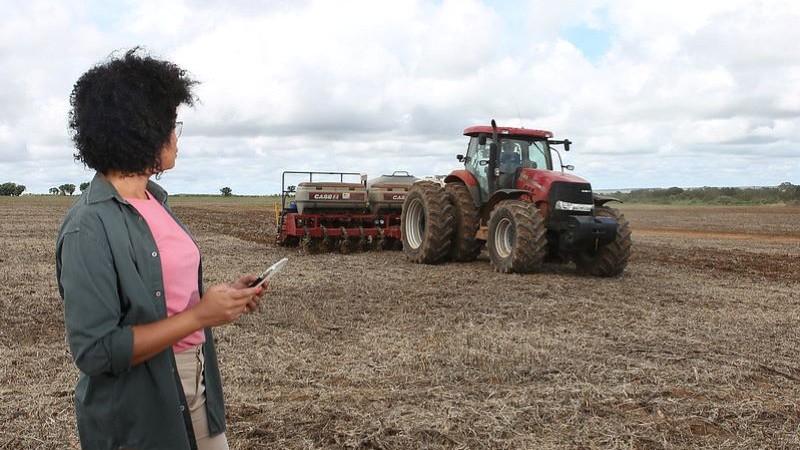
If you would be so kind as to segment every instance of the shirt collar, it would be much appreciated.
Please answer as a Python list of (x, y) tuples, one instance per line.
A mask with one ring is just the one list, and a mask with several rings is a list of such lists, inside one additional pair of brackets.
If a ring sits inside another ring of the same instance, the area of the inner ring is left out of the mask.
[[(113, 198), (122, 203), (129, 203), (123, 199), (110, 181), (102, 174), (98, 172), (94, 177), (87, 192), (87, 202), (91, 204), (108, 200)], [(167, 201), (167, 192), (159, 185), (152, 180), (148, 180), (147, 189), (162, 205)]]

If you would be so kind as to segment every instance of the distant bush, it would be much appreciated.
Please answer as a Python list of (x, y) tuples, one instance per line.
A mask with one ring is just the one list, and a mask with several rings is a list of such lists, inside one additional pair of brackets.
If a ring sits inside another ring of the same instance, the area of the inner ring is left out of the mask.
[(0, 196), (20, 196), (27, 188), (23, 185), (19, 185), (15, 183), (11, 182), (8, 182), (0, 184)]
[(70, 183), (65, 183), (67, 184), (63, 184), (58, 187), (59, 190), (61, 195), (73, 195), (74, 191), (75, 191), (76, 187), (74, 184)]
[(796, 203), (800, 202), (800, 185), (793, 185), (789, 182), (785, 182), (778, 186), (779, 198), (786, 202), (792, 202)]
[(729, 196), (725, 195), (721, 195), (715, 199), (713, 203), (723, 205), (729, 205), (737, 203), (739, 203), (736, 198)]

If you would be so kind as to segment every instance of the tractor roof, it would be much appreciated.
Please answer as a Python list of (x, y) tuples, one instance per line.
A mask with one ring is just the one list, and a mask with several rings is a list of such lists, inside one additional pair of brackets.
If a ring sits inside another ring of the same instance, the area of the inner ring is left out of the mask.
[[(512, 136), (526, 138), (534, 138), (543, 139), (552, 138), (553, 136), (552, 132), (544, 130), (540, 130), (508, 127), (497, 127), (498, 134), (504, 136)], [(469, 136), (473, 137), (483, 133), (491, 135), (493, 130), (491, 126), (473, 126), (465, 129), (463, 134)]]

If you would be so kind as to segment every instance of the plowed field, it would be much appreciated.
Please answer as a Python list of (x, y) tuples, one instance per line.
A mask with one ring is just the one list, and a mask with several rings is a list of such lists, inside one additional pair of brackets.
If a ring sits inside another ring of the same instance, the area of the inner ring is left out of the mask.
[[(546, 265), (542, 273), (521, 276), (494, 274), (484, 254), (477, 262), (429, 266), (410, 264), (401, 252), (308, 255), (273, 245), (274, 217), (271, 205), (215, 199), (186, 201), (176, 197), (173, 208), (195, 233), (204, 256), (206, 283), (229, 281), (244, 272), (254, 273), (285, 255), (291, 263), (273, 282), (260, 311), (215, 330), (226, 391), (230, 443), (233, 449), (286, 448), (431, 448), (598, 448), (641, 449), (704, 448), (800, 448), (800, 292), (800, 208), (783, 206), (720, 208), (621, 206), (633, 228), (634, 254), (622, 277), (603, 279), (576, 276), (572, 266)], [(0, 449), (77, 449), (72, 395), (77, 374), (64, 341), (62, 309), (55, 282), (54, 244), (57, 228), (71, 200), (47, 197), (0, 198)]]

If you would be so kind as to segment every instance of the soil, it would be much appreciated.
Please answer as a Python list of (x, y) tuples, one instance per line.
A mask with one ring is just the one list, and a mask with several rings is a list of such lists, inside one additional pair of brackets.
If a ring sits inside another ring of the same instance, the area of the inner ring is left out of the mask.
[[(274, 245), (275, 219), (272, 206), (174, 200), (174, 209), (195, 234), (204, 256), (205, 285), (229, 281), (244, 273), (256, 273), (282, 256), (291, 258), (286, 270), (273, 279), (261, 310), (215, 330), (227, 401), (228, 437), (232, 449), (289, 448), (441, 449), (446, 448), (616, 448), (623, 449), (722, 448), (800, 448), (800, 364), (797, 360), (800, 274), (800, 207), (780, 206), (722, 208), (621, 206), (633, 229), (633, 253), (625, 273), (612, 279), (577, 276), (572, 265), (545, 264), (541, 273), (522, 275), (493, 273), (484, 252), (475, 262), (414, 265), (399, 251), (340, 254), (307, 254)], [(77, 373), (65, 343), (62, 308), (55, 281), (53, 240), (70, 199), (28, 197), (0, 199), (0, 445), (0, 449), (78, 449), (72, 400)]]

